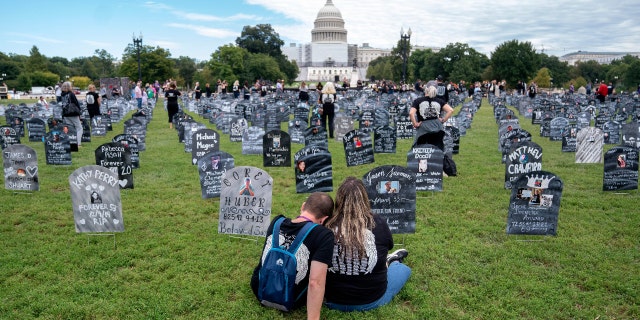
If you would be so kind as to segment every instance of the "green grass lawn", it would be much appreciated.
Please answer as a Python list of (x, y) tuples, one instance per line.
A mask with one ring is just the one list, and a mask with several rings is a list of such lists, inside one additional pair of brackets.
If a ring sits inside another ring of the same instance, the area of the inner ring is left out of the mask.
[[(68, 177), (77, 168), (95, 163), (93, 150), (124, 130), (121, 122), (105, 137), (95, 137), (73, 156), (73, 166), (51, 166), (45, 164), (43, 144), (22, 140), (38, 152), (40, 191), (28, 195), (0, 189), (0, 319), (298, 319), (306, 317), (304, 310), (286, 314), (259, 306), (249, 287), (250, 275), (259, 258), (263, 238), (240, 239), (217, 233), (219, 199), (202, 200), (197, 171), (174, 131), (168, 128), (166, 113), (160, 103), (148, 128), (146, 151), (141, 152), (139, 169), (134, 170), (135, 189), (121, 191), (125, 231), (112, 238), (75, 233)], [(390, 305), (364, 313), (344, 313), (323, 309), (322, 317), (328, 319), (640, 319), (640, 222), (637, 190), (621, 194), (602, 191), (603, 164), (574, 164), (574, 153), (561, 153), (561, 144), (538, 136), (538, 128), (522, 117), (520, 125), (534, 135), (533, 140), (543, 147), (543, 170), (556, 174), (564, 183), (557, 237), (516, 236), (505, 233), (510, 191), (504, 189), (504, 168), (498, 148), (498, 136), (492, 108), (485, 100), (466, 136), (461, 139), (460, 154), (454, 155), (460, 176), (444, 178), (443, 192), (418, 192), (416, 234), (394, 235), (396, 242), (411, 252), (405, 262), (414, 270), (407, 284)], [(392, 164), (405, 165), (411, 140), (400, 140), (395, 154), (375, 154), (376, 164), (346, 167), (342, 144), (330, 141), (333, 162), (334, 190), (346, 176), (361, 177), (375, 166)], [(294, 172), (292, 168), (264, 168), (274, 179), (272, 213), (294, 217), (307, 195), (295, 193)], [(242, 156), (240, 143), (232, 143), (223, 135), (220, 149), (235, 156), (235, 166), (262, 166), (262, 156)], [(204, 118), (194, 117), (214, 129)], [(293, 145), (293, 154), (303, 146)]]

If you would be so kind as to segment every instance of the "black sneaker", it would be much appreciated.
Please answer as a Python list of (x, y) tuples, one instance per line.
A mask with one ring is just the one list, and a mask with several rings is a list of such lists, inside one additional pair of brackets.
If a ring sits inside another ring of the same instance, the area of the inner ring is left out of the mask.
[(408, 256), (408, 251), (405, 249), (398, 249), (392, 253), (387, 255), (387, 266), (389, 266), (392, 262), (397, 261), (402, 263), (404, 259)]

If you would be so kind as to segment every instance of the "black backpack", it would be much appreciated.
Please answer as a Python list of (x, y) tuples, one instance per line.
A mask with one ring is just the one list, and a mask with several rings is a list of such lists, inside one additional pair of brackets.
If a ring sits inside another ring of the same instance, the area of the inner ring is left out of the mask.
[(295, 298), (294, 293), (295, 281), (297, 270), (297, 261), (295, 255), (299, 247), (310, 232), (318, 224), (312, 223), (306, 223), (298, 233), (288, 249), (284, 249), (279, 242), (279, 236), (280, 226), (285, 218), (281, 216), (274, 224), (272, 235), (272, 245), (267, 254), (259, 271), (259, 275), (258, 298), (263, 305), (285, 311), (290, 311), (294, 305), (306, 292), (306, 288)]

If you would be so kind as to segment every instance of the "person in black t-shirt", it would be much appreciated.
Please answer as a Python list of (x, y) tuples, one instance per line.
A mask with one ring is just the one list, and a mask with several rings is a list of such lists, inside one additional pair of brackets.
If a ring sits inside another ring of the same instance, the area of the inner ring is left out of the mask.
[(169, 86), (169, 90), (165, 91), (165, 98), (167, 101), (167, 110), (169, 119), (168, 120), (169, 124), (169, 128), (173, 128), (173, 122), (172, 124), (173, 116), (179, 111), (178, 98), (182, 94), (176, 88), (176, 84), (172, 82)]
[(88, 91), (86, 96), (87, 108), (87, 109), (89, 113), (90, 119), (92, 119), (96, 116), (100, 116), (100, 110), (101, 98), (99, 94), (95, 92), (96, 90), (96, 86), (92, 84), (88, 86)]
[[(324, 295), (327, 270), (331, 263), (334, 239), (333, 233), (322, 225), (325, 220), (332, 215), (334, 202), (328, 194), (316, 192), (310, 195), (302, 205), (299, 216), (293, 219), (286, 219), (282, 222), (279, 236), (281, 244), (286, 248), (294, 241), (295, 237), (306, 223), (311, 222), (320, 224), (311, 230), (297, 251), (296, 256), (298, 263), (294, 296), (298, 296), (306, 288), (308, 293), (295, 304), (293, 308), (300, 307), (306, 303), (308, 319), (319, 319)], [(272, 220), (268, 228), (262, 255), (258, 265), (254, 270), (251, 280), (250, 285), (256, 297), (258, 296), (259, 280), (259, 272), (267, 252), (271, 247), (274, 223), (282, 214)]]
[(393, 238), (385, 219), (371, 212), (370, 204), (364, 184), (360, 179), (353, 177), (348, 177), (339, 188), (336, 194), (336, 204), (333, 217), (327, 220), (326, 226), (335, 233), (335, 245), (330, 269), (327, 275), (327, 281), (325, 297), (325, 304), (328, 308), (343, 311), (364, 311), (374, 309), (389, 303), (392, 299), (402, 288), (411, 274), (411, 269), (401, 262), (409, 253), (404, 249), (400, 249), (389, 255), (388, 251), (393, 248)]

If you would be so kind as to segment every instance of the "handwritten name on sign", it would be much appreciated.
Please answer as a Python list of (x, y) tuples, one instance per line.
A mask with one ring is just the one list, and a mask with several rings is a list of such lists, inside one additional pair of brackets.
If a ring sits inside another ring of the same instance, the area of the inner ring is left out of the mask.
[(4, 172), (5, 186), (6, 190), (23, 191), (38, 191), (39, 189), (38, 169), (37, 156), (35, 150), (30, 147), (25, 145), (18, 144), (16, 145), (11, 145), (2, 151)]
[(192, 164), (196, 164), (199, 158), (210, 152), (214, 152), (219, 150), (220, 138), (219, 134), (214, 130), (204, 128), (206, 129), (201, 129), (195, 132), (192, 137), (192, 145), (191, 149), (192, 155)]
[(505, 168), (505, 183), (504, 185), (505, 189), (511, 189), (514, 181), (518, 179), (520, 175), (534, 171), (542, 171), (542, 148), (537, 144), (531, 141), (524, 141), (512, 146), (512, 147), (506, 155)]
[(228, 171), (224, 175), (222, 179), (222, 189), (220, 197), (220, 210), (218, 230), (219, 234), (232, 234), (252, 236), (265, 236), (270, 220), (271, 212), (273, 180), (267, 172), (261, 169), (253, 167), (241, 166)]
[(203, 199), (219, 197), (221, 192), (221, 181), (224, 174), (235, 166), (235, 162), (233, 156), (223, 151), (215, 151), (206, 154), (198, 159), (197, 164), (200, 180), (202, 195)]
[(415, 233), (416, 221), (415, 211), (416, 209), (416, 196), (415, 173), (407, 168), (398, 166), (389, 165), (375, 168), (364, 175), (362, 180), (365, 185), (373, 214), (377, 214), (386, 219), (388, 225), (392, 233), (396, 234), (403, 233)]
[(80, 233), (89, 232), (120, 232), (124, 231), (124, 226), (118, 174), (104, 167), (95, 165), (89, 165), (77, 169), (69, 176), (69, 180), (76, 232)]

